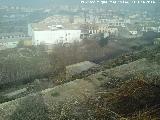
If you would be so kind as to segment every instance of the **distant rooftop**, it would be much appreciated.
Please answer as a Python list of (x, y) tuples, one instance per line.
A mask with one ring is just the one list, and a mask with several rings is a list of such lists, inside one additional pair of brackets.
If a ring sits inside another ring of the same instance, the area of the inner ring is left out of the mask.
[(80, 29), (79, 25), (75, 24), (63, 24), (65, 23), (61, 24), (60, 24), (52, 22), (53, 23), (35, 23), (31, 24), (32, 29), (36, 31), (51, 30), (57, 30), (64, 29), (75, 30), (79, 30)]
[(82, 62), (68, 66), (67, 65), (66, 70), (67, 76), (78, 74), (89, 69), (93, 67), (96, 67), (98, 65), (94, 63), (89, 61), (85, 61), (83, 62)]

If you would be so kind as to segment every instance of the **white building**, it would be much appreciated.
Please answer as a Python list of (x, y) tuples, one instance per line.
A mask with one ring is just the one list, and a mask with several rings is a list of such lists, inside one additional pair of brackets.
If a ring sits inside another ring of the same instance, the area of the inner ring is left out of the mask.
[(19, 42), (20, 41), (15, 41), (17, 40), (13, 41), (1, 41), (0, 44), (0, 50), (3, 50), (12, 48), (16, 48)]
[(35, 30), (33, 31), (32, 40), (32, 44), (35, 45), (45, 44), (48, 45), (62, 43), (73, 43), (75, 41), (81, 41), (80, 37), (81, 33), (81, 30), (75, 29), (66, 29), (61, 25), (56, 25), (54, 26), (48, 26), (49, 29), (48, 30), (44, 29), (46, 30)]
[(129, 31), (131, 35), (137, 35), (138, 33), (138, 31)]

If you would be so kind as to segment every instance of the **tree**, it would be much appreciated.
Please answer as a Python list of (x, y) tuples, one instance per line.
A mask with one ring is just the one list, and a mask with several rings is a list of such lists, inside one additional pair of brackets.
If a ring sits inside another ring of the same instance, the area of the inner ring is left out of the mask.
[(148, 31), (148, 32), (143, 33), (143, 39), (148, 41), (152, 41), (156, 38), (159, 38), (160, 36), (160, 34), (152, 31)]
[(21, 40), (21, 42), (20, 40), (17, 46), (19, 48), (25, 47), (24, 46), (24, 41)]
[(104, 37), (104, 34), (101, 34), (99, 44), (102, 48), (103, 47), (108, 44), (109, 38), (110, 37)]

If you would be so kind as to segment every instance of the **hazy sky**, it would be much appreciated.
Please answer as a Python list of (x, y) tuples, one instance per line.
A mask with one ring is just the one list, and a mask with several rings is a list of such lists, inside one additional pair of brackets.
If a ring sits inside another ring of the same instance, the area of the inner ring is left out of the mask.
[(51, 3), (56, 4), (69, 4), (80, 3), (80, 0), (0, 0), (1, 5), (2, 4), (13, 5), (18, 5), (33, 6), (33, 5), (36, 6), (45, 6), (51, 4)]

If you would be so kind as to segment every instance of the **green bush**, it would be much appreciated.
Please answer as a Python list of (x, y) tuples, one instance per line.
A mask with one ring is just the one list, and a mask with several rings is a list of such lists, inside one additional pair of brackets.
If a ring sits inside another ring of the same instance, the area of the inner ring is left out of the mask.
[(56, 97), (60, 95), (60, 93), (58, 92), (55, 92), (51, 93), (52, 98), (53, 97)]
[(8, 102), (9, 101), (13, 100), (13, 98), (9, 98), (4, 96), (0, 96), (0, 103)]

